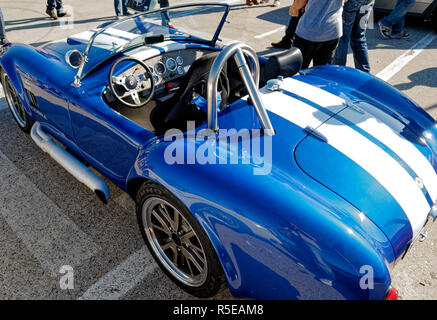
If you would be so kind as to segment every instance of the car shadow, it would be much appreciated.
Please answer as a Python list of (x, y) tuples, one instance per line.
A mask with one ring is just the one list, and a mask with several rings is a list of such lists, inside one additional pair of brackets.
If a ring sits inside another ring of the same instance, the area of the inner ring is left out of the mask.
[(397, 88), (397, 89), (402, 91), (410, 89), (416, 86), (425, 86), (435, 88), (437, 88), (437, 67), (433, 67), (418, 71), (409, 75), (408, 78), (410, 82), (401, 83), (393, 86)]

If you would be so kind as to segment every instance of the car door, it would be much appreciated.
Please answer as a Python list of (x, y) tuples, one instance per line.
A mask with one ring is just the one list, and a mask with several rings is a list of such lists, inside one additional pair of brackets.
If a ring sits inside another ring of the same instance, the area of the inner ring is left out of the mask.
[(101, 90), (98, 88), (91, 88), (85, 80), (80, 87), (75, 89), (75, 93), (69, 107), (72, 126), (77, 146), (81, 149), (83, 157), (113, 181), (120, 184), (122, 186), (132, 167), (135, 162), (140, 148), (146, 144), (150, 139), (154, 137), (154, 133), (143, 128), (111, 109), (103, 100), (101, 96)]

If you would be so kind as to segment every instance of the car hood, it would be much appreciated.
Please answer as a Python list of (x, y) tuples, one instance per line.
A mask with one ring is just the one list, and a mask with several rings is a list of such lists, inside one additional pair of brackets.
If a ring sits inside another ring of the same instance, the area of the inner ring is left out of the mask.
[(284, 79), (281, 89), (275, 92), (270, 92), (264, 88), (260, 90), (267, 109), (272, 113), (273, 125), (280, 125), (284, 131), (284, 119), (292, 127), (298, 126), (305, 134), (299, 137), (299, 141), (293, 143), (295, 161), (306, 174), (340, 196), (361, 211), (380, 228), (391, 242), (396, 256), (400, 255), (407, 247), (411, 240), (419, 234), (437, 197), (437, 175), (431, 163), (432, 153), (425, 145), (421, 145), (418, 136), (412, 133), (413, 129), (370, 103), (358, 100), (354, 101), (345, 96), (338, 96), (320, 88), (292, 78)]

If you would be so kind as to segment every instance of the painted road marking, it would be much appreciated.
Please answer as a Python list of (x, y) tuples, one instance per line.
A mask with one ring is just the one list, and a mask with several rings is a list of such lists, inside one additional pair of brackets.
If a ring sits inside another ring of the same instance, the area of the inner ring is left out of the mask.
[(15, 234), (25, 245), (28, 250), (38, 261), (42, 267), (54, 277), (58, 277), (60, 268), (64, 265), (77, 266), (97, 253), (101, 249), (91, 240), (89, 236), (80, 230), (77, 225), (64, 215), (59, 207), (43, 193), (0, 151), (0, 195), (0, 214)]
[(282, 31), (286, 29), (285, 26), (283, 26), (278, 28), (261, 34), (254, 36), (255, 39), (260, 39), (276, 33)]
[(0, 111), (4, 110), (8, 108), (7, 103), (5, 98), (3, 89), (0, 83)]
[(158, 267), (150, 255), (146, 247), (142, 247), (141, 249), (131, 255), (113, 270), (109, 272), (101, 278), (84, 293), (78, 300), (114, 300), (122, 298), (127, 293), (134, 288)]
[(433, 32), (429, 32), (420, 40), (407, 51), (396, 59), (389, 65), (375, 76), (387, 82), (391, 78), (404, 67), (437, 38), (437, 34)]

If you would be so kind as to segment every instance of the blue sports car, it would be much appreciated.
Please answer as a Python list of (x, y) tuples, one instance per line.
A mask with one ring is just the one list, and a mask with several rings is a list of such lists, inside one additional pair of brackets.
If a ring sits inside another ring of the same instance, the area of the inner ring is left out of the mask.
[(235, 297), (267, 299), (394, 299), (397, 293), (391, 286), (390, 271), (417, 240), (422, 241), (437, 215), (437, 126), (430, 116), (406, 96), (378, 78), (350, 68), (330, 65), (301, 70), (302, 56), (296, 48), (268, 57), (258, 57), (252, 48), (240, 42), (221, 45), (219, 36), (230, 9), (227, 4), (191, 4), (171, 7), (127, 17), (37, 48), (21, 44), (7, 44), (0, 53), (1, 80), (12, 116), (23, 131), (30, 134), (35, 143), (75, 177), (89, 187), (104, 203), (110, 199), (109, 190), (103, 176), (128, 193), (136, 203), (138, 222), (146, 244), (163, 271), (181, 288), (198, 297), (212, 297), (226, 284)]

